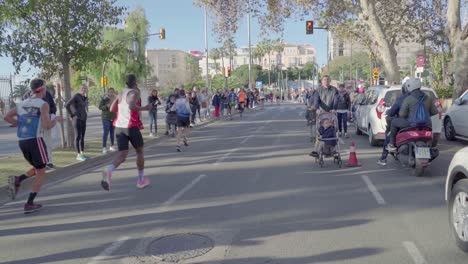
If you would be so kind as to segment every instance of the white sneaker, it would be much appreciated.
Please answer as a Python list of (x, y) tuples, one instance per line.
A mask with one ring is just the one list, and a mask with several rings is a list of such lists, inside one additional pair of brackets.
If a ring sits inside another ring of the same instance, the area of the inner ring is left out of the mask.
[(117, 148), (113, 146), (111, 146), (110, 148), (109, 146), (109, 151), (113, 152), (117, 151)]
[(152, 133), (149, 134), (150, 137), (154, 137), (154, 134)]
[(102, 150), (102, 154), (106, 154), (107, 152), (107, 151), (106, 147), (103, 147)]
[(81, 161), (85, 161), (86, 159), (86, 157), (82, 154), (77, 154), (76, 160)]

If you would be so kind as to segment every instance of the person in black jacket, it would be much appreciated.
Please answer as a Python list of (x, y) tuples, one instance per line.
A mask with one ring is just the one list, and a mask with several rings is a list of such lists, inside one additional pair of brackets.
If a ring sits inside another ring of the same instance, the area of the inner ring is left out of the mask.
[[(157, 106), (162, 104), (158, 95), (158, 90), (154, 89), (153, 89), (148, 97), (148, 104), (152, 104), (152, 108), (149, 112), (150, 122), (150, 137), (157, 136)], [(154, 134), (153, 131), (153, 125), (154, 127)]]
[(74, 129), (75, 135), (75, 149), (77, 153), (77, 160), (83, 161), (89, 158), (84, 155), (84, 141), (86, 128), (87, 116), (87, 108), (88, 100), (86, 96), (87, 90), (86, 85), (81, 85), (80, 92), (74, 95), (66, 104), (66, 108), (69, 115), (72, 120), (72, 125)]
[(347, 129), (348, 113), (351, 108), (351, 102), (349, 93), (346, 90), (344, 84), (340, 84), (339, 87), (338, 93), (336, 99), (336, 107), (338, 123), (338, 129), (339, 131), (338, 136), (343, 136), (342, 132), (344, 131), (344, 135), (347, 139), (348, 138)]

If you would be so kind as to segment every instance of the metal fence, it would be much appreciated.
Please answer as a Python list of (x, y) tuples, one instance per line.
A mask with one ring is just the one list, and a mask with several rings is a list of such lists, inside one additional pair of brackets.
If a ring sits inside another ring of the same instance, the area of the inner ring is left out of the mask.
[(8, 111), (13, 105), (13, 101), (11, 97), (11, 95), (13, 91), (13, 82), (12, 77), (11, 75), (5, 76), (0, 75), (0, 99), (3, 103), (0, 102), (0, 106), (3, 106), (3, 108), (0, 108), (0, 115), (2, 115)]

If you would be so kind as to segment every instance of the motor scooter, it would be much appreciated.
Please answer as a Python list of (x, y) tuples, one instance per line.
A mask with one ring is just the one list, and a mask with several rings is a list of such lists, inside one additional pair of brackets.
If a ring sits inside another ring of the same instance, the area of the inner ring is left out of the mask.
[(395, 145), (397, 147), (397, 151), (391, 154), (403, 165), (401, 166), (412, 168), (415, 176), (419, 177), (423, 176), (426, 167), (428, 167), (433, 160), (440, 154), (437, 148), (432, 148), (433, 133), (431, 127), (422, 126), (424, 127), (411, 127), (400, 130), (396, 136)]

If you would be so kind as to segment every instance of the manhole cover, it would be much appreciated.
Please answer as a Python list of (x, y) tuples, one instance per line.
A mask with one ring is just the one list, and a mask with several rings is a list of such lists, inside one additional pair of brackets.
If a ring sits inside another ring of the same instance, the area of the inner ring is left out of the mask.
[(167, 262), (172, 262), (176, 263), (184, 260), (193, 258), (201, 256), (209, 252), (214, 246), (214, 241), (208, 237), (203, 235), (197, 234), (192, 234), (176, 234), (162, 237), (154, 241), (148, 246), (147, 250), (147, 254), (159, 260)]

